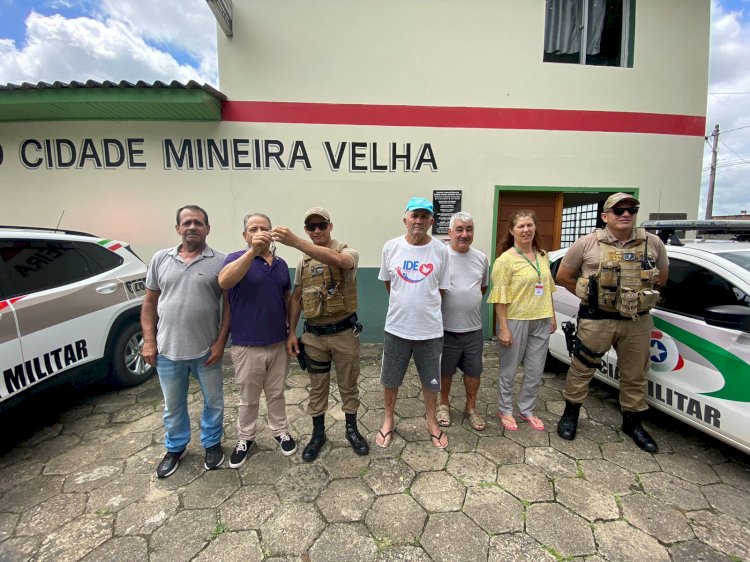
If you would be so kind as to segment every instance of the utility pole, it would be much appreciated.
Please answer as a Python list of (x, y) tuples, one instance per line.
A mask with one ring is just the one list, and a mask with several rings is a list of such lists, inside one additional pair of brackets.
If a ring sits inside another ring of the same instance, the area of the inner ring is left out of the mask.
[[(712, 151), (712, 157), (710, 171), (705, 217), (706, 221), (712, 218), (713, 209), (714, 191), (716, 171), (718, 147), (719, 125), (717, 124), (711, 136), (713, 139), (713, 144), (711, 145)], [(705, 137), (707, 142), (709, 137)]]

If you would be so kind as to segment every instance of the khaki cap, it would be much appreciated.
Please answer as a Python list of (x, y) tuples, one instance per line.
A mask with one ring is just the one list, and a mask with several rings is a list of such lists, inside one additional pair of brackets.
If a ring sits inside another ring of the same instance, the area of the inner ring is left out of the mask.
[(304, 222), (306, 222), (310, 216), (316, 215), (320, 216), (329, 222), (331, 221), (329, 212), (321, 207), (312, 207), (305, 212)]
[(612, 208), (617, 204), (623, 201), (631, 201), (636, 205), (640, 205), (640, 202), (634, 197), (630, 194), (622, 192), (618, 192), (613, 194), (608, 197), (604, 205), (604, 212)]

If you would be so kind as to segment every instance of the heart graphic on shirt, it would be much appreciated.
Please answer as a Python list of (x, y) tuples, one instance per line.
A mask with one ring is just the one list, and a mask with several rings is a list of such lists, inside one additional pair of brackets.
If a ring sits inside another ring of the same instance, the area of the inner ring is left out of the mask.
[(429, 263), (424, 263), (419, 266), (419, 272), (426, 277), (430, 275), (432, 272), (434, 268), (433, 264)]

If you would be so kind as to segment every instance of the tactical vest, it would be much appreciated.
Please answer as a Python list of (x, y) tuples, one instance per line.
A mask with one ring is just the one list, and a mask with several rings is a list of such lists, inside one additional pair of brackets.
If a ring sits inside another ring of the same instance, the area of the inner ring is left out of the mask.
[[(349, 280), (344, 274), (343, 270), (322, 263), (305, 254), (302, 265), (302, 305), (304, 314), (307, 319), (314, 319), (329, 316), (337, 316), (347, 313), (351, 314), (357, 311), (357, 290), (356, 281)], [(348, 245), (335, 243), (339, 246), (332, 248), (340, 254)]]
[[(645, 229), (637, 228), (635, 232), (637, 245), (626, 249), (618, 248), (610, 243), (604, 230), (596, 229), (596, 234), (600, 252), (599, 268), (595, 276), (597, 284), (598, 308), (606, 312), (614, 312), (628, 318), (636, 319), (640, 313), (647, 312), (657, 304), (660, 296), (656, 286), (660, 272), (650, 264), (647, 252), (647, 237)], [(589, 289), (589, 279), (580, 277), (576, 286), (576, 295), (582, 299), (583, 304), (588, 305)]]

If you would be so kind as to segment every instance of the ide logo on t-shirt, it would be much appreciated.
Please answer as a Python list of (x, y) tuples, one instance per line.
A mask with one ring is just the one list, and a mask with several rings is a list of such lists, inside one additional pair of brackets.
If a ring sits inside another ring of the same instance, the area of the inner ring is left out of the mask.
[(428, 277), (434, 270), (434, 265), (431, 263), (422, 263), (421, 265), (419, 261), (404, 260), (403, 267), (397, 266), (395, 269), (400, 278), (409, 283), (419, 283)]

